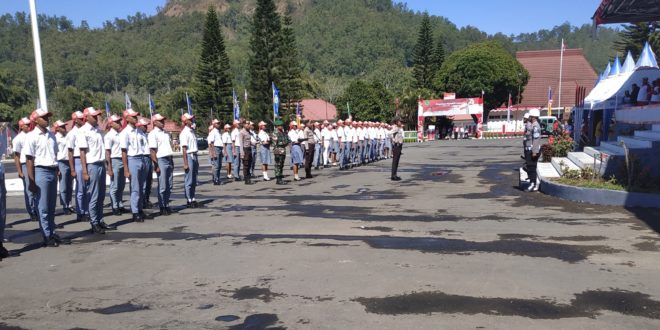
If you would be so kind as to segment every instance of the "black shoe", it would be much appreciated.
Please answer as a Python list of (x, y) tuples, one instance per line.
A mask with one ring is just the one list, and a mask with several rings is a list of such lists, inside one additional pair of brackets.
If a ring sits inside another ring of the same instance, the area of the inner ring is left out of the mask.
[(140, 215), (143, 219), (149, 220), (153, 220), (155, 218), (152, 215), (144, 213), (145, 212), (141, 212)]
[(310, 174), (311, 175), (306, 175), (305, 178), (308, 179), (312, 179), (314, 176)]
[(238, 177), (237, 177), (233, 179), (235, 180), (233, 181), (238, 182), (243, 181), (242, 178)]
[(68, 214), (72, 214), (77, 212), (76, 211), (74, 207), (69, 206), (68, 209), (70, 213)]
[(144, 204), (143, 210), (144, 209), (152, 209), (154, 205), (149, 201), (146, 201)]
[(52, 236), (44, 241), (43, 246), (48, 247), (58, 247), (59, 245), (59, 244)]
[(91, 219), (89, 215), (87, 214), (83, 216), (83, 221), (86, 222), (91, 222)]
[(199, 208), (200, 206), (198, 202), (199, 201), (193, 200), (192, 202), (193, 208)]
[(138, 214), (134, 213), (132, 217), (132, 220), (135, 222), (144, 222), (144, 220), (140, 214)]
[(8, 250), (3, 246), (2, 242), (0, 242), (0, 260), (6, 258), (10, 256), (10, 254)]
[(120, 214), (129, 213), (130, 213), (130, 211), (122, 206), (122, 208), (121, 206), (118, 210), (122, 213)]
[(119, 216), (123, 213), (118, 209), (113, 209), (112, 212), (113, 215), (115, 216)]
[(165, 209), (167, 213), (167, 215), (171, 215), (173, 212), (173, 211), (170, 207), (166, 207)]
[(38, 216), (36, 215), (30, 215), (30, 220), (36, 222), (40, 221), (39, 220)]
[(70, 209), (65, 207), (66, 208), (63, 208), (64, 215), (71, 215), (72, 213)]
[(56, 235), (55, 233), (51, 235), (51, 238), (55, 240), (59, 245), (63, 245), (61, 244), (67, 245), (71, 244), (71, 240), (70, 239), (62, 238), (57, 234)]
[(92, 233), (95, 234), (105, 234), (105, 230), (102, 228), (97, 224), (93, 224), (91, 230)]
[(101, 221), (98, 226), (103, 229), (106, 230), (117, 230), (117, 227), (114, 225), (109, 225), (103, 221)]
[(246, 179), (244, 183), (247, 185), (250, 185), (255, 184), (255, 183), (248, 179), (247, 181)]
[(390, 180), (395, 181), (400, 181), (401, 179), (400, 177), (396, 176), (390, 178), (392, 179)]

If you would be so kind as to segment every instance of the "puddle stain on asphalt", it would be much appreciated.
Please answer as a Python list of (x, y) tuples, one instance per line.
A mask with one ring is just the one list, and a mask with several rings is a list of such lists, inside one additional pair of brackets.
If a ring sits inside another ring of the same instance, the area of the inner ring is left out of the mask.
[(539, 299), (495, 298), (476, 297), (448, 294), (441, 292), (418, 292), (381, 298), (357, 298), (353, 300), (362, 304), (369, 313), (393, 315), (404, 314), (417, 314), (440, 313), (453, 314), (457, 313), (471, 315), (480, 314), (504, 316), (519, 316), (534, 319), (555, 319), (585, 317), (593, 318), (600, 315), (600, 311), (606, 310), (627, 315), (643, 317), (653, 319), (660, 319), (660, 301), (651, 300), (649, 295), (641, 293), (620, 290), (602, 291), (594, 290), (576, 294), (570, 305)]
[(285, 294), (271, 292), (269, 288), (265, 288), (245, 286), (235, 290), (218, 289), (216, 292), (231, 294), (231, 298), (238, 300), (256, 299), (267, 303), (272, 301), (274, 298), (286, 296)]
[(92, 312), (104, 315), (111, 315), (116, 314), (133, 312), (145, 310), (150, 310), (149, 306), (140, 304), (135, 304), (128, 302), (129, 303), (120, 304), (106, 307), (102, 308), (92, 309), (79, 309), (79, 311), (88, 312)]
[(590, 255), (598, 253), (603, 254), (617, 253), (621, 251), (605, 246), (587, 246), (519, 240), (503, 240), (480, 242), (445, 238), (378, 236), (352, 236), (330, 235), (289, 235), (250, 234), (243, 239), (250, 241), (277, 240), (285, 239), (312, 240), (361, 241), (373, 248), (381, 249), (414, 250), (426, 253), (452, 254), (477, 253), (496, 253), (539, 258), (552, 258), (571, 263), (579, 262), (587, 259)]
[(233, 330), (255, 330), (259, 329), (278, 330), (287, 329), (284, 327), (271, 327), (277, 323), (278, 323), (279, 319), (276, 314), (254, 314), (245, 318), (244, 323), (240, 324), (229, 327), (228, 329)]
[(215, 318), (216, 321), (228, 322), (232, 322), (237, 320), (241, 318), (235, 315), (222, 315)]

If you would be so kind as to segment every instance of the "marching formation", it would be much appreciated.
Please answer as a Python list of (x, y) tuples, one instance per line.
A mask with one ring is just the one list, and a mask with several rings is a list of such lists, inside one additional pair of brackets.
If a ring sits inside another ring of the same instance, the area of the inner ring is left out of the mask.
[[(156, 113), (149, 119), (129, 108), (121, 116), (109, 115), (103, 133), (99, 125), (102, 112), (92, 107), (71, 114), (72, 128), (67, 131), (66, 123), (59, 120), (50, 125), (49, 121), (52, 113), (42, 109), (35, 110), (30, 117), (19, 120), (20, 133), (14, 139), (14, 160), (19, 177), (23, 179), (26, 210), (32, 220), (38, 221), (45, 246), (55, 247), (71, 241), (56, 234), (55, 216), (57, 196), (65, 215), (76, 213), (78, 221), (88, 221), (93, 234), (102, 234), (117, 227), (105, 223), (103, 208), (105, 198), (108, 194), (113, 215), (131, 214), (134, 222), (143, 222), (154, 217), (143, 210), (154, 207), (150, 202), (154, 173), (157, 180), (158, 215), (167, 216), (173, 212), (170, 204), (174, 174), (174, 154), (171, 134), (164, 130), (166, 117)], [(220, 121), (214, 120), (208, 129), (209, 159), (211, 163), (213, 184), (220, 185), (232, 180), (254, 184), (256, 162), (259, 157), (264, 181), (270, 181), (269, 166), (274, 165), (274, 177), (278, 185), (287, 184), (283, 175), (288, 148), (294, 181), (304, 180), (299, 174), (300, 167), (304, 169), (304, 178), (313, 178), (312, 170), (333, 167), (343, 170), (393, 157), (391, 180), (398, 181), (397, 170), (403, 142), (402, 120), (396, 119), (391, 125), (379, 122), (344, 121), (303, 124), (295, 121), (290, 123), (286, 132), (283, 121), (278, 118), (273, 121), (274, 132), (268, 132), (266, 122), (259, 122), (257, 133), (252, 122), (241, 120), (222, 126)], [(193, 115), (185, 113), (181, 117), (183, 128), (179, 135), (184, 175), (184, 192), (188, 209), (201, 207), (195, 197), (199, 171), (198, 142)], [(130, 205), (124, 206), (123, 197), (126, 186), (130, 195)], [(5, 219), (4, 208), (6, 195), (3, 184), (1, 217)], [(0, 259), (9, 255), (0, 242)], [(109, 192), (106, 194), (106, 176), (110, 179)], [(223, 179), (223, 159), (226, 164), (226, 175)], [(0, 166), (0, 176), (4, 176), (4, 169)]]

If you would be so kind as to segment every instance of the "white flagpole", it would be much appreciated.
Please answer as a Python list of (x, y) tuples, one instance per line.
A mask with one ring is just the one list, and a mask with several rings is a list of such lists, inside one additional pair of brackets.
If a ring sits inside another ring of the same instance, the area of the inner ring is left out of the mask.
[(39, 97), (41, 104), (41, 108), (47, 111), (48, 109), (43, 69), (41, 50), (39, 33), (38, 26), (38, 20), (35, 0), (29, 0), (30, 12), (32, 29), (32, 33), (35, 57), (37, 76), (39, 93)]
[(561, 110), (562, 81), (563, 65), (563, 59), (564, 47), (564, 42), (563, 37), (561, 42), (560, 59), (560, 64), (559, 81), (558, 100), (558, 106)]

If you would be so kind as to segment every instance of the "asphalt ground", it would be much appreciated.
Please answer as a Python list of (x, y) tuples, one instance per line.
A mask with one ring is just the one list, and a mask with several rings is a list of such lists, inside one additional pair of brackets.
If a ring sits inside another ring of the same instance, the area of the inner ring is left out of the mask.
[[(141, 223), (132, 223), (127, 217), (106, 216), (106, 222), (119, 225), (119, 230), (100, 236), (89, 235), (89, 225), (73, 221), (74, 216), (57, 216), (56, 222), (65, 226), (58, 233), (73, 238), (73, 245), (42, 249), (36, 223), (25, 220), (22, 196), (8, 197), (7, 246), (15, 255), (0, 262), (0, 327), (34, 329), (420, 329), (660, 329), (659, 210), (594, 206), (564, 201), (538, 193), (527, 193), (516, 190), (521, 142), (514, 140), (463, 141), (436, 142), (404, 146), (399, 182), (389, 181), (389, 160), (349, 170), (323, 169), (312, 179), (277, 187), (273, 181), (246, 186), (239, 182), (216, 186), (210, 184), (209, 166), (202, 167), (198, 199), (205, 201), (204, 209), (180, 209), (176, 214)], [(182, 177), (175, 177), (174, 207), (183, 205)]]

